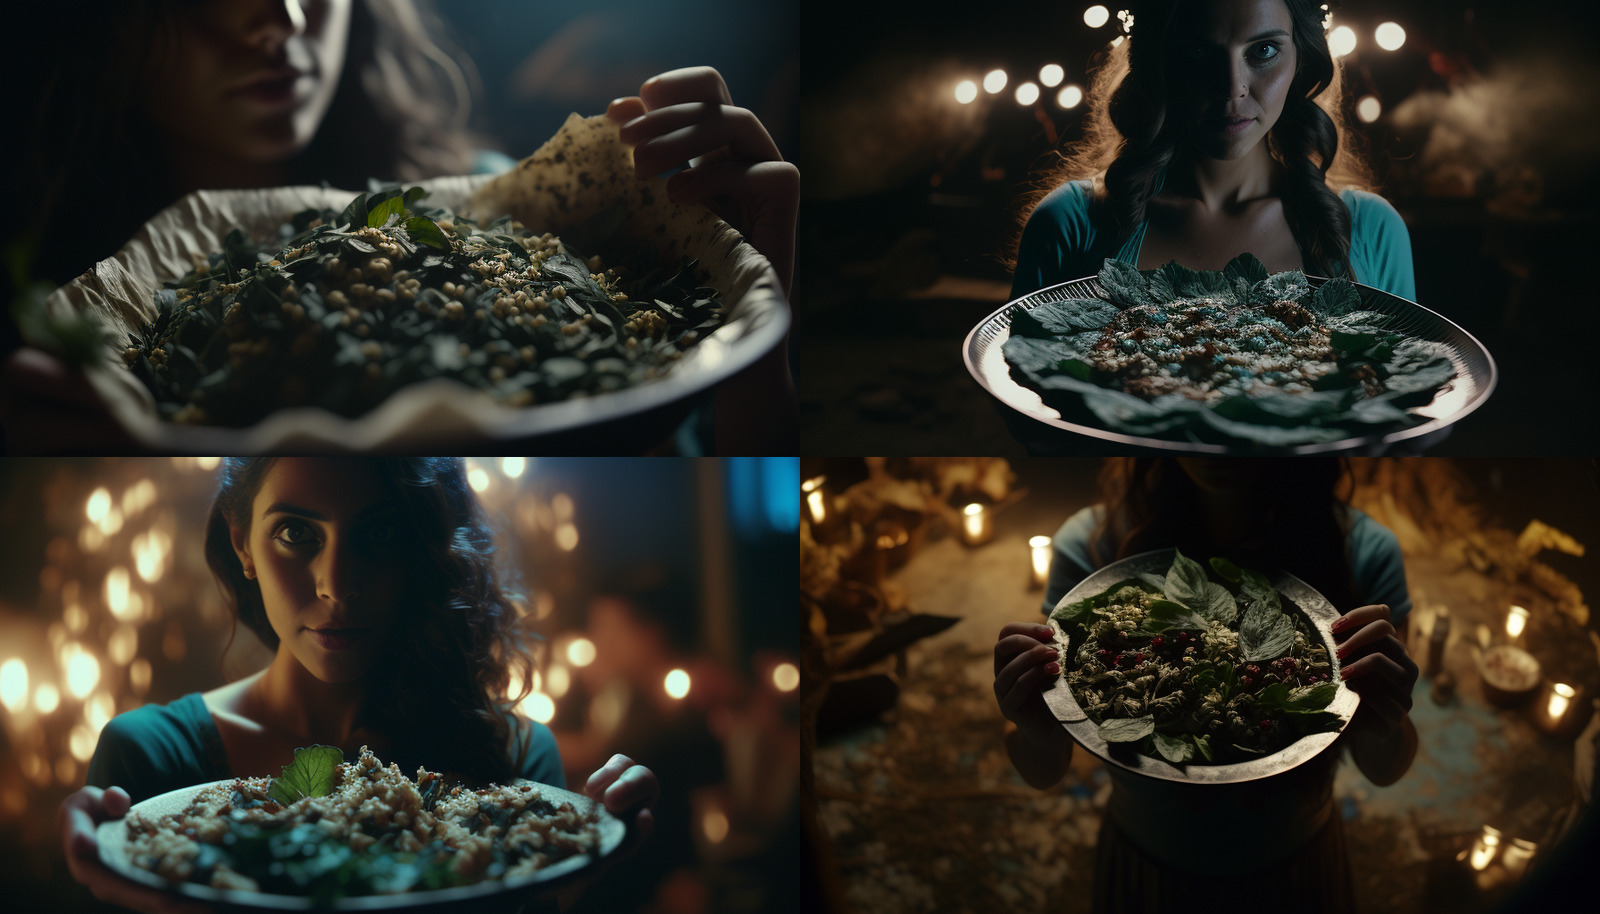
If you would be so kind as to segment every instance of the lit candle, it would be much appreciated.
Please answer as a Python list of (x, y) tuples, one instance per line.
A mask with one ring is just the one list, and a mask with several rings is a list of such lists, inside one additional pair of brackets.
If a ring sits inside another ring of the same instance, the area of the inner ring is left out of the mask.
[(1501, 838), (1501, 831), (1486, 825), (1471, 851), (1469, 863), (1474, 870), (1482, 871), (1487, 868), (1494, 858), (1498, 850)]
[(1558, 732), (1565, 726), (1567, 713), (1572, 704), (1577, 692), (1576, 687), (1563, 683), (1551, 683), (1547, 691), (1547, 697), (1537, 721), (1543, 730), (1552, 733)]
[(990, 535), (990, 524), (988, 514), (983, 505), (976, 503), (965, 505), (963, 512), (963, 541), (970, 546), (980, 545), (988, 540)]
[(1526, 869), (1528, 861), (1533, 855), (1537, 847), (1536, 843), (1526, 839), (1519, 838), (1513, 840), (1510, 845), (1505, 848), (1501, 858), (1502, 864), (1511, 876), (1517, 877)]
[(1529, 614), (1528, 610), (1520, 606), (1512, 605), (1508, 614), (1506, 622), (1506, 633), (1513, 643), (1518, 639), (1524, 630)]
[(811, 522), (814, 526), (823, 524), (826, 516), (826, 507), (825, 498), (822, 487), (826, 477), (817, 477), (812, 479), (805, 480), (802, 485), (802, 490), (806, 497)]
[(1032, 570), (1031, 580), (1032, 586), (1036, 589), (1045, 585), (1048, 579), (1052, 540), (1047, 536), (1034, 536), (1028, 541), (1031, 550)]

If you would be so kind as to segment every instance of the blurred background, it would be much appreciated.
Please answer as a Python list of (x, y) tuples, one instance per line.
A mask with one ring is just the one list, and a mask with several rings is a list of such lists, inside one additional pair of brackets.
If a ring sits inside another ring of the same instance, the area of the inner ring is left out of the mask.
[[(1118, 4), (992, 2), (952, 20), (916, 3), (852, 5), (826, 0), (804, 6), (799, 164), (805, 176), (796, 334), (804, 432), (815, 453), (1020, 455), (988, 396), (964, 370), (960, 349), (966, 333), (1009, 299), (1010, 275), (1003, 256), (1027, 214), (1014, 209), (1033, 172), (1081, 135), (1085, 93), (1098, 55), (1123, 36)], [(1446, 454), (1498, 454), (1512, 441), (1519, 452), (1590, 454), (1600, 438), (1600, 420), (1570, 411), (1564, 394), (1593, 386), (1585, 360), (1559, 356), (1555, 339), (1571, 334), (1588, 340), (1600, 329), (1588, 263), (1600, 237), (1596, 219), (1600, 190), (1600, 60), (1596, 6), (1569, 0), (1547, 3), (1346, 0), (1332, 5), (1330, 47), (1343, 60), (1351, 126), (1373, 161), (1379, 192), (1397, 207), (1411, 231), (1418, 302), (1453, 320), (1483, 341), (1500, 364), (1500, 387), (1489, 401), (1436, 448)]]
[[(803, 459), (800, 595), (809, 623), (802, 649), (802, 814), (808, 840), (807, 908), (840, 914), (948, 911), (1073, 912), (1090, 910), (1098, 829), (1112, 785), (1104, 762), (1079, 750), (1061, 784), (1042, 792), (1023, 783), (1005, 752), (1007, 728), (993, 693), (995, 640), (1008, 622), (1040, 621), (1053, 534), (1072, 513), (1099, 500), (1100, 460), (1076, 458), (834, 458)], [(1407, 648), (1421, 669), (1410, 712), (1420, 743), (1413, 765), (1395, 785), (1377, 788), (1349, 763), (1339, 767), (1332, 789), (1348, 838), (1356, 910), (1392, 914), (1534, 910), (1591, 893), (1599, 816), (1592, 797), (1600, 738), (1600, 629), (1589, 602), (1600, 587), (1600, 571), (1588, 550), (1600, 541), (1600, 464), (1593, 459), (1422, 458), (1348, 460), (1343, 497), (1397, 535), (1411, 602)], [(1539, 682), (1509, 701), (1487, 689), (1477, 657), (1502, 645), (1524, 651), (1539, 662)]]
[[(469, 459), (469, 480), (499, 531), (502, 559), (521, 573), (526, 624), (543, 636), (538, 679), (518, 710), (554, 730), (569, 784), (580, 786), (612, 753), (624, 753), (652, 767), (663, 787), (655, 834), (628, 863), (587, 891), (574, 911), (797, 911), (798, 672), (792, 609), (796, 589), (795, 532), (800, 510), (796, 459)], [(262, 669), (272, 656), (225, 608), (203, 555), (203, 526), (215, 484), (216, 458), (109, 459), (0, 461), (0, 705), (0, 893), (10, 910), (95, 911), (103, 908), (69, 877), (56, 824), (58, 803), (82, 784), (101, 729), (115, 714), (215, 687)]]

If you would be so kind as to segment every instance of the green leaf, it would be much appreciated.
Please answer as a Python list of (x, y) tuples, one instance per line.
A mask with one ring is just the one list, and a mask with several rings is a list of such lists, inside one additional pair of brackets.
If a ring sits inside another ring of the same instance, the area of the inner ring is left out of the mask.
[(1014, 336), (1041, 338), (1070, 335), (1087, 331), (1098, 331), (1117, 318), (1122, 311), (1111, 303), (1097, 299), (1068, 299), (1063, 301), (1042, 303), (1031, 309), (1024, 309), (1019, 306), (1012, 309), (1011, 332)]
[(1175, 555), (1165, 579), (1164, 593), (1168, 599), (1193, 608), (1202, 601), (1207, 580), (1204, 570), (1197, 562), (1183, 555), (1180, 550), (1175, 550)]
[(1320, 286), (1313, 292), (1309, 308), (1325, 316), (1336, 316), (1357, 310), (1361, 307), (1360, 295), (1354, 284), (1343, 278), (1334, 278)]
[(1284, 300), (1299, 303), (1305, 299), (1310, 290), (1310, 286), (1302, 271), (1287, 271), (1281, 273), (1273, 274), (1258, 282), (1251, 290), (1253, 301), (1268, 303)]
[(1065, 623), (1080, 621), (1095, 610), (1110, 605), (1114, 596), (1123, 589), (1130, 586), (1142, 589), (1142, 582), (1136, 579), (1127, 579), (1116, 583), (1097, 594), (1073, 603), (1067, 603), (1068, 596), (1063, 596), (1051, 613), (1050, 618), (1058, 622)]
[(1140, 573), (1137, 577), (1143, 583), (1154, 593), (1165, 594), (1165, 578), (1151, 573)]
[(1103, 721), (1099, 726), (1099, 735), (1108, 743), (1123, 743), (1136, 742), (1155, 731), (1153, 714), (1137, 718), (1117, 719)]
[(414, 242), (444, 251), (451, 251), (451, 246), (443, 232), (433, 220), (422, 216), (415, 216), (406, 220), (405, 225), (406, 231)]
[(1218, 575), (1229, 582), (1236, 585), (1240, 583), (1242, 578), (1242, 572), (1240, 568), (1229, 560), (1221, 557), (1214, 557), (1209, 560), (1209, 564)]
[(1334, 712), (1324, 710), (1306, 711), (1297, 711), (1291, 710), (1282, 714), (1281, 719), (1300, 735), (1307, 735), (1338, 730), (1344, 723), (1343, 717)]
[(1240, 596), (1242, 600), (1254, 604), (1264, 604), (1275, 610), (1281, 610), (1281, 602), (1278, 592), (1267, 577), (1257, 572), (1241, 568)]
[(1207, 762), (1211, 762), (1213, 758), (1211, 749), (1209, 736), (1202, 734), (1191, 734), (1189, 738), (1198, 754)]
[(281, 775), (273, 780), (268, 792), (271, 798), (286, 805), (306, 797), (321, 797), (331, 793), (344, 754), (338, 747), (319, 745), (295, 749), (292, 763), (284, 767)]
[(1268, 278), (1268, 272), (1262, 263), (1255, 255), (1248, 253), (1242, 253), (1227, 264), (1222, 271), (1223, 275), (1237, 286), (1237, 281), (1243, 281), (1248, 289)]
[(1170, 629), (1201, 630), (1207, 628), (1205, 618), (1185, 605), (1167, 600), (1155, 600), (1150, 604), (1139, 630), (1151, 633), (1162, 632)]
[(1192, 743), (1187, 739), (1179, 737), (1174, 737), (1158, 732), (1154, 732), (1154, 746), (1161, 756), (1173, 764), (1184, 764), (1191, 759), (1195, 751)]
[(1148, 287), (1150, 297), (1160, 302), (1170, 302), (1183, 299), (1204, 298), (1219, 298), (1229, 305), (1236, 304), (1232, 282), (1225, 273), (1216, 271), (1195, 271), (1172, 261), (1153, 271), (1149, 278)]
[(1242, 658), (1248, 662), (1274, 659), (1288, 652), (1293, 645), (1294, 627), (1289, 616), (1264, 602), (1259, 602), (1252, 605), (1245, 613), (1240, 624), (1239, 641)]
[(391, 216), (403, 218), (409, 214), (404, 196), (396, 196), (385, 200), (369, 209), (367, 217), (367, 226), (372, 227), (383, 227)]
[(1107, 258), (1098, 274), (1098, 278), (1111, 301), (1124, 306), (1148, 305), (1157, 303), (1149, 292), (1147, 279), (1139, 272), (1136, 266), (1118, 260)]

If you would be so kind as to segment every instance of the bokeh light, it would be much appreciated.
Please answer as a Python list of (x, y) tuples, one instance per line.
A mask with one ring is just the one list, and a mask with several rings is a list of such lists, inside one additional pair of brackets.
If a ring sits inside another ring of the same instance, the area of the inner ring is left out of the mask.
[(690, 692), (691, 682), (689, 674), (684, 669), (673, 669), (665, 676), (664, 687), (667, 694), (674, 699), (682, 699)]
[(470, 487), (476, 492), (481, 494), (490, 487), (490, 476), (483, 468), (474, 464), (468, 467), (467, 476)]
[(67, 646), (64, 667), (66, 672), (67, 690), (73, 697), (81, 700), (89, 694), (100, 680), (100, 667), (96, 658), (75, 641)]
[(134, 660), (129, 668), (129, 683), (136, 696), (143, 697), (149, 689), (152, 679), (152, 668), (150, 663), (146, 658), (140, 657)]
[(729, 831), (730, 823), (725, 813), (720, 809), (713, 808), (706, 811), (702, 817), (702, 829), (708, 841), (713, 844), (719, 843), (725, 839)]
[(527, 460), (523, 457), (506, 457), (501, 459), (501, 470), (504, 475), (509, 478), (518, 478), (525, 472), (527, 465)]
[(1015, 99), (1020, 105), (1030, 106), (1037, 102), (1040, 96), (1040, 87), (1031, 81), (1020, 84), (1015, 91)]
[(597, 655), (594, 643), (586, 638), (578, 637), (569, 643), (566, 650), (567, 660), (575, 667), (586, 667), (594, 661)]
[(1377, 26), (1374, 35), (1374, 40), (1379, 47), (1385, 50), (1392, 51), (1397, 50), (1404, 45), (1406, 38), (1406, 33), (1400, 25), (1394, 22), (1385, 22)]
[(1064, 68), (1057, 64), (1044, 64), (1039, 73), (1039, 81), (1043, 86), (1052, 88), (1057, 86), (1063, 81), (1065, 74)]
[(111, 569), (107, 574), (104, 584), (104, 595), (106, 606), (112, 616), (122, 621), (132, 621), (133, 615), (130, 611), (130, 583), (128, 571), (123, 567), (119, 566)]
[(973, 80), (963, 80), (957, 84), (955, 91), (955, 97), (959, 104), (970, 104), (978, 97), (978, 86)]
[(577, 528), (572, 523), (564, 523), (555, 530), (554, 535), (555, 544), (563, 551), (572, 551), (578, 545), (579, 537)]
[(4, 705), (8, 712), (15, 713), (25, 702), (28, 689), (28, 676), (26, 663), (18, 658), (10, 658), (0, 665), (0, 704)]
[(772, 674), (772, 680), (775, 687), (779, 690), (785, 692), (793, 691), (798, 687), (800, 680), (799, 670), (795, 664), (784, 662), (775, 667)]
[(1068, 84), (1059, 91), (1056, 97), (1057, 104), (1062, 108), (1067, 109), (1074, 108), (1083, 101), (1083, 93), (1081, 88), (1074, 84)]
[(1356, 111), (1358, 118), (1365, 123), (1371, 123), (1377, 120), (1382, 113), (1382, 104), (1375, 96), (1365, 95), (1357, 102)]
[(35, 709), (42, 714), (49, 714), (55, 711), (59, 705), (60, 699), (59, 691), (54, 685), (47, 683), (41, 683), (36, 690), (34, 698)]
[(1107, 7), (1103, 5), (1094, 5), (1087, 8), (1083, 15), (1083, 20), (1086, 25), (1092, 28), (1100, 28), (1107, 24), (1110, 18), (1110, 13)]
[(1353, 52), (1357, 45), (1357, 35), (1350, 27), (1341, 25), (1336, 27), (1329, 32), (1327, 38), (1329, 48), (1333, 57), (1337, 58), (1345, 56)]
[(105, 519), (111, 507), (111, 495), (105, 487), (95, 489), (86, 502), (86, 517), (92, 523), (98, 525)]
[(566, 666), (559, 664), (553, 664), (548, 670), (546, 678), (546, 690), (549, 695), (558, 699), (564, 696), (571, 687), (571, 675)]
[(985, 91), (991, 94), (997, 94), (1003, 90), (1007, 84), (1008, 78), (1006, 72), (1002, 69), (995, 69), (986, 74), (982, 84)]

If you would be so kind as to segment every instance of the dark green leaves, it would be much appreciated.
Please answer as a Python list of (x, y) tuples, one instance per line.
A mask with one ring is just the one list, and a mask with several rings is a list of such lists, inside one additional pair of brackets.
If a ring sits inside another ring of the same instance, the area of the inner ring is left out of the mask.
[(1153, 731), (1153, 740), (1155, 749), (1168, 761), (1174, 764), (1184, 764), (1191, 760), (1195, 753), (1195, 746), (1189, 738), (1171, 736), (1157, 731)]
[(1240, 622), (1239, 641), (1242, 658), (1248, 662), (1274, 659), (1288, 652), (1293, 645), (1294, 627), (1292, 620), (1284, 613), (1265, 602), (1258, 602), (1251, 605), (1245, 612)]
[(1206, 619), (1185, 605), (1167, 600), (1154, 600), (1148, 608), (1140, 629), (1151, 634), (1169, 630), (1200, 630), (1206, 627)]
[(1106, 720), (1099, 725), (1099, 735), (1108, 743), (1127, 743), (1136, 742), (1155, 732), (1154, 716), (1147, 715), (1141, 717)]
[(1097, 278), (1105, 289), (1110, 301), (1125, 306), (1146, 305), (1156, 303), (1149, 291), (1147, 281), (1134, 265), (1107, 258), (1103, 264)]
[(1166, 578), (1163, 591), (1167, 598), (1181, 605), (1200, 618), (1231, 626), (1237, 611), (1234, 598), (1221, 584), (1207, 580), (1203, 566), (1175, 550), (1176, 556)]
[(443, 232), (433, 220), (420, 216), (410, 217), (405, 222), (405, 227), (411, 239), (418, 244), (428, 246), (443, 251), (450, 251), (450, 245)]
[(269, 792), (269, 797), (286, 806), (302, 798), (327, 796), (332, 791), (339, 767), (343, 760), (343, 753), (338, 748), (319, 744), (311, 747), (296, 749), (291, 764), (284, 767), (281, 775), (273, 779)]
[(1319, 314), (1330, 317), (1342, 315), (1361, 308), (1360, 294), (1352, 283), (1342, 278), (1335, 278), (1324, 283), (1313, 292), (1310, 307)]
[(1150, 273), (1148, 291), (1151, 298), (1164, 303), (1197, 298), (1220, 298), (1230, 305), (1236, 303), (1230, 278), (1223, 272), (1192, 270), (1172, 261)]
[(1069, 299), (1064, 301), (1043, 303), (1031, 309), (1013, 308), (1011, 322), (1011, 336), (1043, 339), (1101, 329), (1117, 317), (1120, 311), (1114, 304), (1100, 300)]
[(1134, 579), (1128, 579), (1112, 585), (1094, 596), (1072, 603), (1067, 603), (1064, 596), (1051, 613), (1051, 619), (1064, 624), (1084, 622), (1096, 610), (1110, 605), (1115, 595), (1126, 587), (1140, 587), (1141, 582)]

